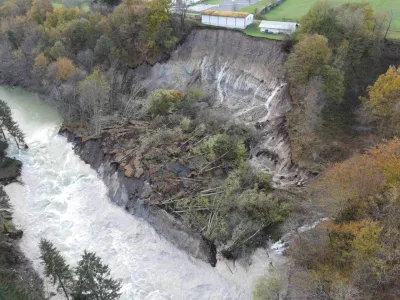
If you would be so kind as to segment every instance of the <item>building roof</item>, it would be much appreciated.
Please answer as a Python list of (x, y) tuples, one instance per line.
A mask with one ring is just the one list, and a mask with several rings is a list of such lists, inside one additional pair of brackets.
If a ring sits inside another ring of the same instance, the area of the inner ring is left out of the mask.
[(238, 18), (245, 18), (251, 14), (247, 12), (242, 12), (226, 11), (208, 10), (206, 10), (202, 12), (202, 15), (219, 16), (231, 17)]
[(272, 21), (268, 21), (262, 20), (259, 26), (260, 28), (279, 29), (291, 30), (295, 29), (298, 24), (295, 22), (284, 22)]

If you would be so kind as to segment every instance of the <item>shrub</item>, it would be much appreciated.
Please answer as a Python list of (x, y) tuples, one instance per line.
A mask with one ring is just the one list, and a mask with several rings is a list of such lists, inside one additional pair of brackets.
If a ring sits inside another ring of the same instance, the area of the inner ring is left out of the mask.
[(182, 133), (180, 129), (181, 128), (172, 128), (174, 129), (167, 128), (163, 127), (165, 128), (160, 128), (153, 132), (149, 135), (143, 136), (140, 139), (140, 147), (143, 152), (150, 150), (155, 147), (155, 148), (160, 147), (164, 144), (170, 144), (170, 143), (179, 139), (182, 137)]
[(191, 124), (191, 120), (189, 118), (185, 117), (184, 117), (181, 122), (181, 127), (183, 132), (190, 132), (192, 127)]
[(247, 153), (246, 147), (244, 146), (243, 142), (239, 140), (235, 141), (231, 136), (224, 134), (219, 134), (212, 136), (202, 142), (199, 146), (194, 149), (194, 153), (199, 154), (204, 156), (208, 159), (212, 161), (219, 161), (223, 164), (229, 166), (236, 166), (240, 164), (245, 158)]
[(280, 223), (285, 220), (288, 216), (290, 212), (290, 208), (288, 203), (282, 201), (276, 197), (272, 194), (267, 194), (263, 191), (259, 190), (257, 184), (253, 189), (244, 191), (238, 198), (238, 205), (240, 209), (246, 213), (249, 218), (261, 222), (265, 226), (271, 226), (269, 225)]
[(152, 92), (149, 96), (150, 106), (148, 111), (152, 116), (161, 115), (167, 114), (172, 104), (182, 100), (182, 92), (175, 90), (170, 90), (160, 89)]
[(278, 274), (278, 271), (274, 268), (270, 268), (268, 271), (268, 275), (260, 276), (256, 282), (255, 287), (253, 291), (253, 300), (279, 300), (281, 292), (283, 288), (283, 284), (282, 280)]
[(202, 95), (200, 90), (199, 89), (195, 89), (193, 90), (189, 90), (185, 95), (182, 100), (176, 103), (176, 106), (183, 115), (189, 116), (194, 118), (196, 116), (197, 112), (194, 104), (198, 102), (201, 98)]

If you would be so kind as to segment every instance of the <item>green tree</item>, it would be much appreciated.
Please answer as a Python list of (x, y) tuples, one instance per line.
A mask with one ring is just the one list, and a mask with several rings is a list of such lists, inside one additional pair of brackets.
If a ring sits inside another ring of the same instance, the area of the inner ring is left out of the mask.
[(177, 103), (177, 102), (182, 100), (183, 96), (182, 92), (181, 92), (177, 90), (170, 90), (160, 89), (154, 91), (149, 94), (149, 100), (150, 104), (149, 109), (149, 113), (153, 115), (154, 116), (160, 115), (167, 114), (172, 104)]
[(294, 50), (290, 55), (285, 65), (288, 72), (289, 77), (294, 84), (303, 84), (308, 82), (311, 77), (323, 75), (325, 66), (331, 62), (332, 56), (332, 52), (328, 45), (328, 40), (323, 36), (317, 34), (305, 36), (298, 44), (295, 45)]
[(299, 31), (304, 34), (317, 34), (325, 36), (330, 42), (335, 42), (340, 40), (340, 28), (341, 26), (338, 19), (336, 10), (328, 1), (324, 0), (318, 0), (311, 8), (305, 16), (301, 18), (300, 22), (301, 26)]
[(60, 41), (56, 41), (58, 42), (55, 42), (54, 46), (49, 49), (49, 56), (55, 60), (56, 60), (62, 57), (66, 57), (68, 56), (68, 52), (65, 47), (63, 43)]
[(108, 266), (102, 263), (100, 258), (94, 253), (85, 250), (81, 260), (78, 263), (75, 273), (77, 276), (77, 280), (72, 295), (74, 300), (111, 300), (118, 299), (121, 294), (119, 292), (121, 288), (121, 283), (118, 281), (111, 278)]
[(80, 50), (86, 49), (86, 46), (89, 39), (90, 31), (89, 22), (86, 18), (77, 19), (73, 20), (68, 23), (66, 28), (63, 33), (65, 37), (66, 43), (68, 47), (73, 53), (77, 53)]
[(345, 90), (344, 87), (344, 76), (342, 71), (333, 66), (333, 62), (332, 51), (329, 46), (327, 38), (317, 34), (305, 36), (299, 43), (295, 45), (294, 50), (290, 55), (285, 65), (289, 77), (292, 83), (296, 86), (303, 85), (309, 82), (311, 78), (321, 76), (324, 80), (324, 87), (326, 94), (336, 101), (340, 101), (342, 98)]
[(171, 0), (155, 0), (148, 3), (148, 12), (147, 16), (148, 20), (146, 24), (147, 47), (150, 52), (156, 52), (160, 50), (160, 46), (164, 46), (161, 48), (169, 48), (170, 42), (173, 44), (175, 43), (175, 39), (171, 37), (171, 30), (170, 32), (171, 24), (170, 6)]
[(8, 278), (0, 278), (0, 300), (35, 300), (29, 294), (29, 292), (22, 289), (14, 282)]
[(54, 284), (58, 283), (58, 288), (62, 289), (67, 299), (69, 299), (69, 291), (73, 284), (73, 275), (72, 271), (69, 266), (66, 262), (64, 258), (51, 242), (45, 239), (41, 239), (39, 247), (41, 254), (40, 258), (45, 266), (45, 276), (51, 278)]
[(121, 1), (122, 0), (101, 0), (98, 2), (112, 6), (114, 6), (118, 5)]
[(108, 61), (112, 46), (113, 46), (112, 40), (106, 36), (102, 35), (97, 41), (94, 49), (94, 53), (96, 58), (99, 62), (104, 62)]
[(0, 129), (2, 136), (6, 142), (6, 137), (3, 129), (3, 125), (9, 133), (14, 139), (16, 143), (19, 149), (21, 145), (25, 145), (25, 141), (23, 132), (20, 130), (18, 125), (14, 120), (12, 116), (11, 110), (7, 104), (2, 100), (0, 100)]

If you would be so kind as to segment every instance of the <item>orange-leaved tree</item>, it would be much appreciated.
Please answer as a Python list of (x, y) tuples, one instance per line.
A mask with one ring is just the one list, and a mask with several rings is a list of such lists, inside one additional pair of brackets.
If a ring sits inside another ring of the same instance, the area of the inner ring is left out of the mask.
[(57, 59), (56, 63), (57, 65), (57, 77), (62, 80), (67, 80), (73, 72), (75, 72), (76, 69), (71, 59), (64, 57), (60, 57), (62, 58)]
[(324, 197), (335, 200), (335, 206), (341, 209), (351, 206), (355, 211), (355, 213), (365, 213), (364, 209), (370, 204), (371, 197), (377, 193), (393, 186), (400, 181), (400, 139), (396, 138), (381, 144), (376, 145), (363, 154), (356, 154), (351, 158), (343, 162), (335, 164), (328, 168), (315, 183), (315, 187), (323, 193)]

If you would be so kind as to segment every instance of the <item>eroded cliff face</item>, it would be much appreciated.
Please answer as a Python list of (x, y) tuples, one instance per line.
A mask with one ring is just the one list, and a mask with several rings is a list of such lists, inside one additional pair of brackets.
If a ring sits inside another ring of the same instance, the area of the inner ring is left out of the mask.
[[(286, 130), (285, 115), (291, 108), (291, 104), (288, 85), (283, 78), (283, 64), (286, 54), (282, 51), (280, 42), (247, 37), (241, 33), (227, 30), (214, 30), (205, 29), (193, 31), (186, 40), (172, 55), (168, 61), (151, 66), (143, 66), (122, 74), (113, 74), (112, 79), (113, 92), (136, 104), (137, 109), (148, 103), (146, 95), (137, 98), (138, 86), (142, 86), (147, 93), (156, 89), (170, 89), (185, 90), (198, 88), (209, 95), (213, 106), (216, 110), (225, 112), (227, 117), (256, 128), (259, 138), (250, 148), (250, 159), (251, 164), (272, 174), (275, 185), (302, 184), (309, 176), (308, 172), (300, 169), (292, 163), (289, 139)], [(76, 146), (76, 151), (83, 159), (99, 172), (109, 189), (109, 193), (111, 200), (133, 214), (144, 217), (166, 238), (192, 255), (216, 265), (216, 248), (199, 234), (190, 229), (158, 206), (166, 199), (173, 198), (182, 191), (192, 194), (195, 190), (196, 180), (189, 180), (171, 185), (164, 179), (171, 177), (190, 177), (191, 166), (182, 164), (185, 158), (175, 154), (184, 151), (182, 145), (168, 145), (161, 155), (160, 163), (155, 166), (140, 160), (144, 155), (138, 147), (140, 138), (155, 129), (144, 121), (135, 121), (135, 115), (129, 115), (126, 121), (104, 129), (100, 137), (89, 139), (77, 136), (68, 130), (63, 131)]]
[(291, 104), (288, 85), (285, 81), (283, 75), (283, 66), (285, 54), (279, 41), (251, 38), (240, 33), (228, 30), (219, 30), (204, 29), (193, 31), (186, 39), (184, 43), (175, 51), (167, 62), (157, 64), (150, 68), (140, 68), (131, 72), (120, 78), (119, 88), (134, 86), (139, 74), (142, 79), (142, 83), (148, 92), (159, 88), (185, 90), (191, 88), (198, 88), (211, 95), (214, 107), (224, 107), (230, 118), (256, 127), (261, 137), (256, 145), (252, 146), (250, 153), (250, 161), (253, 166), (263, 169), (273, 174), (273, 180), (276, 185), (289, 184), (300, 184), (308, 178), (308, 172), (298, 169), (291, 161), (290, 143), (285, 126), (285, 115), (291, 108)]

